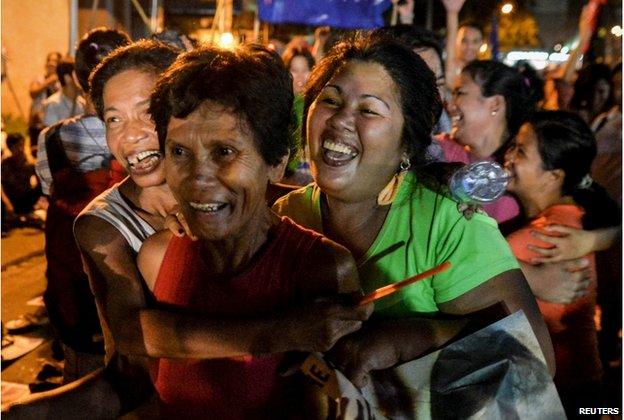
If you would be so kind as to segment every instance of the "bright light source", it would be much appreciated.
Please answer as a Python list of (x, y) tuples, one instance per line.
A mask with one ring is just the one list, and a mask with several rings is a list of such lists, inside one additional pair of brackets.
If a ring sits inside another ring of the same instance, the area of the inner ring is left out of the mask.
[(564, 46), (562, 47), (560, 52), (564, 54), (567, 54), (570, 50), (571, 49), (567, 46)]
[(533, 60), (544, 61), (548, 59), (549, 55), (547, 52), (539, 51), (510, 51), (507, 55), (507, 59), (514, 62), (521, 60)]
[(512, 12), (514, 7), (513, 4), (509, 3), (505, 3), (501, 8), (501, 12), (504, 14), (508, 14)]
[(556, 44), (554, 47), (554, 51), (558, 52), (561, 51), (562, 47), (562, 45), (560, 44)]
[(485, 43), (480, 46), (479, 51), (480, 53), (484, 53), (486, 52), (488, 48), (488, 44), (486, 43)]
[(621, 37), (623, 33), (623, 28), (618, 25), (611, 27), (611, 34), (612, 34), (617, 37)]
[(549, 61), (554, 62), (565, 62), (569, 58), (569, 54), (560, 52), (561, 53), (551, 53), (548, 58)]
[(228, 32), (225, 32), (220, 34), (217, 43), (220, 47), (225, 48), (230, 48), (234, 47), (235, 43), (234, 37), (232, 33)]

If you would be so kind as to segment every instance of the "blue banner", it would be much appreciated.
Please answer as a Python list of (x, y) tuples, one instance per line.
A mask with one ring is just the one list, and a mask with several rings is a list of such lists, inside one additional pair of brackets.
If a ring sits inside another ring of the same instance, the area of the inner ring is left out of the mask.
[(391, 0), (258, 0), (259, 18), (263, 21), (276, 24), (285, 23), (295, 23), (316, 26), (326, 26), (351, 29), (372, 29), (385, 25), (381, 14), (391, 6)]

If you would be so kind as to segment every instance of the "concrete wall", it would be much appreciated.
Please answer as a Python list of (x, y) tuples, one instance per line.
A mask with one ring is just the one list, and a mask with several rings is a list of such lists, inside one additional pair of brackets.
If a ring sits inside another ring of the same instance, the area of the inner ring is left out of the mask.
[(68, 52), (70, 15), (69, 10), (70, 4), (69, 0), (1, 0), (2, 49), (6, 59), (6, 64), (4, 70), (6, 76), (2, 84), (1, 96), (2, 100), (2, 117), (10, 116), (12, 120), (23, 117), (27, 119), (31, 101), (28, 92), (28, 86), (31, 80), (44, 73), (45, 55), (51, 51), (57, 50), (64, 54)]
[[(30, 81), (43, 74), (46, 54), (51, 51), (58, 51), (64, 54), (73, 53), (74, 45), (70, 45), (70, 0), (1, 0), (2, 48), (5, 77), (2, 83), (2, 116), (8, 130), (15, 130), (20, 128), (27, 122), (31, 101), (28, 91)], [(122, 28), (106, 9), (101, 8), (92, 13), (91, 8), (78, 8), (78, 40), (91, 28), (99, 26)]]

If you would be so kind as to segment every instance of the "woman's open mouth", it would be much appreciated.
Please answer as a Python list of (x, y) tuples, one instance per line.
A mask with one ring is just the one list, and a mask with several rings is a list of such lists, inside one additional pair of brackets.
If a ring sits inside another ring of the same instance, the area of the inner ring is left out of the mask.
[(127, 159), (129, 167), (129, 171), (133, 174), (138, 175), (143, 175), (148, 174), (154, 171), (160, 164), (162, 160), (162, 153), (158, 150), (146, 150), (130, 156)]
[(193, 202), (189, 202), (189, 206), (193, 209), (199, 211), (210, 214), (216, 214), (225, 209), (229, 204), (222, 202), (213, 202), (203, 203)]
[(343, 166), (355, 158), (359, 153), (356, 149), (344, 143), (328, 140), (324, 140), (322, 144), (322, 149), (321, 149), (323, 161), (330, 166)]

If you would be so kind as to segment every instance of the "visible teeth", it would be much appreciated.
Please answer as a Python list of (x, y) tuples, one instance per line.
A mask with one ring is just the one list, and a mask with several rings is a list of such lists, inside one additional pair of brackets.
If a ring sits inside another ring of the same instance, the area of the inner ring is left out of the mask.
[(161, 155), (160, 151), (156, 150), (147, 150), (142, 152), (141, 152), (133, 156), (128, 157), (128, 163), (133, 166), (139, 163), (145, 159), (152, 156), (161, 156)]
[(190, 206), (194, 209), (202, 211), (206, 211), (213, 212), (217, 211), (224, 206), (225, 206), (225, 203), (203, 203), (189, 202)]
[(326, 149), (339, 153), (345, 154), (353, 156), (357, 155), (357, 152), (354, 151), (349, 147), (343, 144), (326, 140), (323, 143), (323, 147)]

